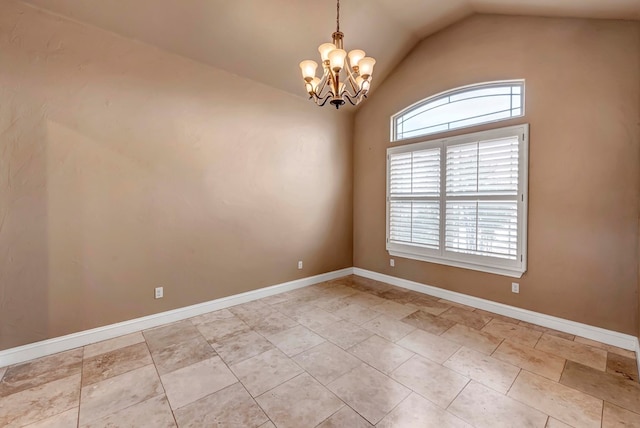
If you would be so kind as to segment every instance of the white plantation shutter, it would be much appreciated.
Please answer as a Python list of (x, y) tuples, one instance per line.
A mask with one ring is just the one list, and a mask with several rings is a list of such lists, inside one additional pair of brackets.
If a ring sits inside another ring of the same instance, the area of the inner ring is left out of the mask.
[(389, 155), (389, 193), (390, 197), (389, 216), (389, 240), (396, 242), (411, 243), (432, 249), (438, 249), (440, 245), (439, 227), (440, 219), (440, 148)]
[(518, 197), (519, 139), (516, 135), (512, 137), (447, 146), (446, 179), (446, 211), (445, 244), (448, 251), (517, 260), (518, 255), (518, 212), (517, 201)]
[(440, 140), (396, 147), (388, 149), (387, 191), (387, 251), (395, 255), (514, 276), (520, 276), (526, 269), (526, 210), (528, 125), (521, 125)]

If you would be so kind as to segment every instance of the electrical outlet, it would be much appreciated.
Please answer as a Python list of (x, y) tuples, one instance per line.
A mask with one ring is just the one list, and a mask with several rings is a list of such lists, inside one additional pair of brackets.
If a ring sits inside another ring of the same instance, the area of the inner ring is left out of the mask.
[(391, 267), (394, 267), (395, 265), (395, 261), (394, 259), (390, 259), (390, 261), (389, 262)]
[(163, 298), (163, 287), (156, 287), (155, 290), (155, 299), (158, 299)]
[(515, 293), (519, 293), (519, 284), (517, 283), (512, 283), (512, 292)]
[(298, 267), (299, 271), (301, 269), (303, 269), (303, 261), (298, 261)]

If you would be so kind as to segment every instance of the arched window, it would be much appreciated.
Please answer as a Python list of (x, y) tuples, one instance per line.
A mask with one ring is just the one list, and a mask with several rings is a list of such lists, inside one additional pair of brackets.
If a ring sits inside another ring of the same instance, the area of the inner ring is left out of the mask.
[(411, 138), (508, 119), (524, 115), (524, 80), (511, 80), (506, 81), (483, 83), (459, 88), (435, 95), (410, 106), (392, 117), (392, 140), (396, 141)]
[[(521, 278), (527, 267), (528, 124), (512, 126), (394, 146), (387, 149), (387, 195), (386, 248), (390, 255)], [(480, 84), (457, 89), (431, 97), (406, 109), (392, 117), (392, 139), (399, 140), (465, 127), (524, 115), (524, 81), (509, 81)]]

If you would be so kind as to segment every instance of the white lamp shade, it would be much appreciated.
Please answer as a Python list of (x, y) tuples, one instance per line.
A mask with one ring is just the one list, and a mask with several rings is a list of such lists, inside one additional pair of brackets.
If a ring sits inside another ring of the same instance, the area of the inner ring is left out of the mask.
[(376, 62), (377, 61), (373, 58), (369, 57), (363, 57), (359, 62), (359, 73), (365, 80), (369, 78), (372, 74), (374, 66)]
[(318, 49), (319, 52), (321, 56), (322, 61), (325, 61), (329, 59), (329, 52), (336, 49), (335, 45), (332, 43), (325, 43), (321, 45), (320, 45)]
[(318, 65), (315, 61), (309, 60), (305, 60), (300, 63), (300, 66), (304, 80), (308, 82), (312, 80), (315, 76), (317, 67)]
[(347, 54), (345, 50), (341, 49), (333, 49), (329, 54), (329, 59), (331, 68), (336, 72), (340, 71), (344, 66), (344, 62)]
[(316, 92), (319, 85), (321, 81), (321, 79), (317, 77), (314, 77), (312, 81), (310, 83), (312, 88), (314, 92)]
[(357, 49), (349, 52), (348, 56), (350, 63), (351, 67), (355, 67), (358, 66), (360, 60), (364, 58), (366, 54), (363, 50), (359, 50)]
[(365, 86), (366, 83), (369, 83), (359, 75), (356, 79), (356, 84), (359, 90), (362, 90)]

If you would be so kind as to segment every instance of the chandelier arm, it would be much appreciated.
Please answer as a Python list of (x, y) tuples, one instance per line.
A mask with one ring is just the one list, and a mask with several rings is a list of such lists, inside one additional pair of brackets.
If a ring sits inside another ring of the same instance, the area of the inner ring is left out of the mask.
[(353, 72), (345, 60), (345, 68), (347, 71), (347, 77), (351, 87), (354, 93), (357, 93), (360, 89), (356, 88), (355, 81), (355, 72)]
[[(323, 98), (318, 98), (318, 100), (316, 103), (319, 107), (323, 107), (332, 96), (330, 92), (328, 95)], [(321, 103), (318, 101), (322, 100), (322, 102)]]

